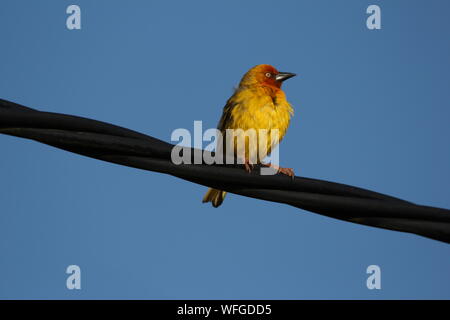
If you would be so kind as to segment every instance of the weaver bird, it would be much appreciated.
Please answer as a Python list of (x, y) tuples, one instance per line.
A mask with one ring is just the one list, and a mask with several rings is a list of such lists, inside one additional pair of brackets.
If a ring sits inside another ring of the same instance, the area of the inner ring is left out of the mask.
[[(281, 89), (282, 82), (294, 76), (294, 73), (280, 72), (271, 65), (263, 64), (252, 68), (243, 76), (238, 87), (233, 94), (228, 100), (224, 108), (218, 127), (225, 138), (227, 129), (241, 129), (245, 131), (249, 129), (255, 129), (257, 133), (261, 129), (266, 129), (269, 137), (265, 141), (266, 148), (258, 148), (261, 139), (259, 134), (257, 134), (258, 143), (252, 145), (248, 143), (247, 137), (244, 137), (245, 143), (240, 145), (245, 150), (237, 150), (236, 143), (234, 146), (234, 154), (244, 154), (243, 164), (246, 170), (250, 172), (254, 164), (259, 164), (275, 168), (279, 172), (293, 177), (294, 173), (292, 169), (279, 167), (269, 164), (265, 164), (261, 162), (281, 140), (284, 136), (290, 123), (290, 119), (293, 114), (293, 109), (287, 100), (285, 94)], [(220, 206), (223, 201), (226, 194), (225, 191), (209, 188), (203, 199), (203, 202), (211, 202), (214, 207)], [(277, 131), (278, 137), (274, 142), (270, 137), (272, 132)], [(218, 144), (215, 152), (220, 152), (222, 144)], [(257, 159), (253, 163), (251, 159)]]

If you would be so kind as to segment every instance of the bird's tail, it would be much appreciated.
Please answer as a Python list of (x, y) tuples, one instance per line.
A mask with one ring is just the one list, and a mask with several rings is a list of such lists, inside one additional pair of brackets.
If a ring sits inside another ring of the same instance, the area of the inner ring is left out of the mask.
[(218, 207), (221, 205), (224, 199), (227, 192), (224, 191), (211, 188), (209, 188), (207, 192), (203, 198), (202, 202), (204, 203), (208, 202), (212, 202), (213, 207), (217, 208)]

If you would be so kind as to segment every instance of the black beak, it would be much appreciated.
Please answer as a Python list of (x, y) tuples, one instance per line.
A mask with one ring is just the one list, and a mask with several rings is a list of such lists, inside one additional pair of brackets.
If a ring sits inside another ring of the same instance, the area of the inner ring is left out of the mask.
[(279, 72), (275, 77), (276, 80), (282, 82), (286, 80), (295, 76), (297, 75), (295, 73), (283, 72)]

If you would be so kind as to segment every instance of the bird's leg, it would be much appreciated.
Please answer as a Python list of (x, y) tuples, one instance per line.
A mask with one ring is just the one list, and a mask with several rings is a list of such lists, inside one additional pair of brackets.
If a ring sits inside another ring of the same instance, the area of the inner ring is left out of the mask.
[(244, 166), (246, 171), (249, 173), (252, 171), (254, 165), (249, 161), (250, 160), (246, 158), (244, 161)]
[(266, 164), (267, 163), (262, 163), (261, 165), (266, 167), (270, 167), (276, 169), (277, 171), (277, 173), (281, 173), (289, 176), (293, 178), (295, 177), (295, 174), (292, 168), (283, 168), (276, 165), (270, 163)]

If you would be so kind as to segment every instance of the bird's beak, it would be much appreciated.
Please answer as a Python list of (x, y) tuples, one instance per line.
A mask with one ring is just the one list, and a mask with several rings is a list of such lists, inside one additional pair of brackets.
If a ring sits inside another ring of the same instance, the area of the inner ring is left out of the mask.
[(283, 72), (279, 72), (275, 77), (276, 80), (282, 82), (286, 80), (295, 76), (297, 75), (295, 73)]

